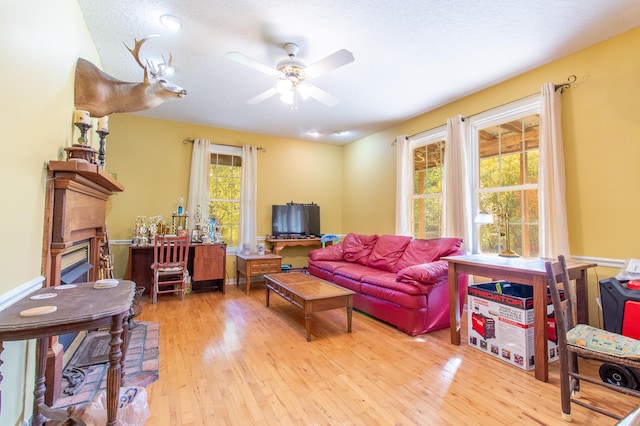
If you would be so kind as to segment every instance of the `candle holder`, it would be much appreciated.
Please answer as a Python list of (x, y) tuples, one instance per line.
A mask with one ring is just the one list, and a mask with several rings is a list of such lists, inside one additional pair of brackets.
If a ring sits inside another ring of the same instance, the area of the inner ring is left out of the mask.
[(88, 131), (92, 126), (93, 125), (81, 122), (75, 122), (77, 123), (73, 123), (80, 129), (81, 135), (78, 139), (78, 144), (82, 145), (86, 145), (87, 144), (87, 140), (86, 136)]
[(105, 151), (106, 137), (109, 133), (108, 131), (102, 130), (97, 130), (96, 132), (100, 137), (100, 144), (98, 152), (98, 165), (103, 168), (105, 167)]
[(78, 139), (78, 143), (74, 144), (70, 147), (65, 148), (67, 155), (67, 161), (83, 161), (95, 164), (96, 162), (96, 150), (93, 148), (87, 145), (87, 131), (92, 127), (91, 124), (80, 122), (75, 123), (82, 135)]

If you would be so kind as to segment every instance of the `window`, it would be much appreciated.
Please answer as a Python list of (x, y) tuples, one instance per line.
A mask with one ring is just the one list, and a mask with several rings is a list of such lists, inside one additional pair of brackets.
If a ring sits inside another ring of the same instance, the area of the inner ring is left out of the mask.
[(485, 213), (493, 219), (493, 223), (476, 223), (474, 230), (474, 252), (489, 253), (501, 253), (508, 247), (520, 255), (535, 257), (539, 256), (538, 186), (539, 132), (539, 102), (536, 98), (488, 112), (481, 117), (470, 120), (471, 134), (471, 144), (476, 153), (475, 176), (475, 193), (477, 212)]
[(415, 138), (411, 140), (412, 168), (412, 180), (413, 186), (411, 194), (411, 206), (412, 212), (411, 227), (413, 237), (426, 239), (440, 237), (442, 229), (442, 199), (444, 154), (446, 129), (442, 127)]
[(241, 148), (211, 145), (210, 182), (210, 192), (209, 217), (214, 218), (222, 239), (231, 249), (239, 246), (240, 214), (240, 197), (242, 177), (242, 152)]

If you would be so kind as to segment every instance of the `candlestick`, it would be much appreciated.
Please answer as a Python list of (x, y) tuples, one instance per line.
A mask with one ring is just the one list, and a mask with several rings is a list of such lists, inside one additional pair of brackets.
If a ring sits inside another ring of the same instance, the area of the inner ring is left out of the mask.
[[(106, 137), (109, 133), (109, 132), (105, 130), (97, 130), (96, 132), (100, 137), (100, 144), (98, 154), (98, 165), (103, 168), (105, 167), (105, 151)], [(100, 125), (99, 128), (100, 129)]]
[(81, 135), (78, 139), (78, 143), (83, 146), (87, 144), (87, 137), (86, 139), (87, 132), (92, 126), (89, 124), (82, 122), (76, 122), (75, 125), (80, 129)]

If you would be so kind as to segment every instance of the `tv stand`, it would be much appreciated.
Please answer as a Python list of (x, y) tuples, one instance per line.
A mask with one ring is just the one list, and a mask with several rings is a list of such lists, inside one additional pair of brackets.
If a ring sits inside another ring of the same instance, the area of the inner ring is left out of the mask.
[(271, 244), (273, 253), (280, 256), (280, 251), (284, 248), (290, 246), (321, 246), (322, 244), (319, 237), (313, 238), (306, 237), (294, 238), (266, 238), (266, 242)]

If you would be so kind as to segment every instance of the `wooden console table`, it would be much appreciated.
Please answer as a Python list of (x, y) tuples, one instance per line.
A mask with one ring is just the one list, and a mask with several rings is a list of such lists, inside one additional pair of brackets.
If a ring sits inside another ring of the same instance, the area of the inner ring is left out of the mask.
[[(124, 362), (128, 337), (128, 327), (127, 318), (134, 294), (134, 283), (130, 281), (120, 281), (118, 286), (104, 289), (93, 289), (94, 282), (42, 288), (26, 296), (4, 310), (0, 312), (0, 356), (3, 349), (3, 341), (37, 339), (36, 350), (36, 379), (35, 383), (33, 415), (31, 424), (37, 426), (45, 424), (45, 418), (40, 412), (40, 405), (44, 405), (45, 387), (45, 373), (47, 361), (48, 337), (57, 335), (109, 326), (111, 335), (109, 361), (107, 376), (107, 426), (115, 426), (117, 421), (119, 389), (125, 373)], [(57, 311), (45, 315), (24, 317), (19, 314), (25, 310), (44, 306), (57, 306)], [(45, 298), (53, 293), (55, 297)]]
[[(197, 282), (221, 280), (221, 293), (225, 293), (226, 257), (226, 244), (221, 243), (209, 244), (204, 244), (196, 243), (189, 246), (189, 257), (187, 267), (193, 282)], [(139, 286), (145, 287), (145, 293), (149, 293), (153, 280), (153, 273), (150, 267), (154, 260), (153, 245), (137, 246), (133, 245), (129, 247), (129, 256), (125, 278), (133, 281)]]
[(266, 241), (272, 245), (272, 249), (274, 254), (279, 255), (281, 250), (286, 247), (293, 246), (321, 246), (322, 244), (319, 238), (290, 238), (286, 239), (276, 238), (267, 238)]
[[(517, 283), (533, 286), (534, 320), (534, 348), (535, 378), (542, 381), (548, 381), (547, 308), (547, 279), (545, 265), (547, 259), (537, 258), (512, 258), (493, 255), (472, 254), (458, 256), (442, 257), (441, 259), (449, 262), (448, 276), (449, 288), (450, 322), (451, 344), (460, 345), (460, 315), (458, 274), (463, 273), (484, 277), (488, 277), (494, 280), (505, 280)], [(587, 270), (597, 264), (567, 260), (567, 266), (570, 280), (576, 280), (577, 310), (579, 323), (588, 323)]]

